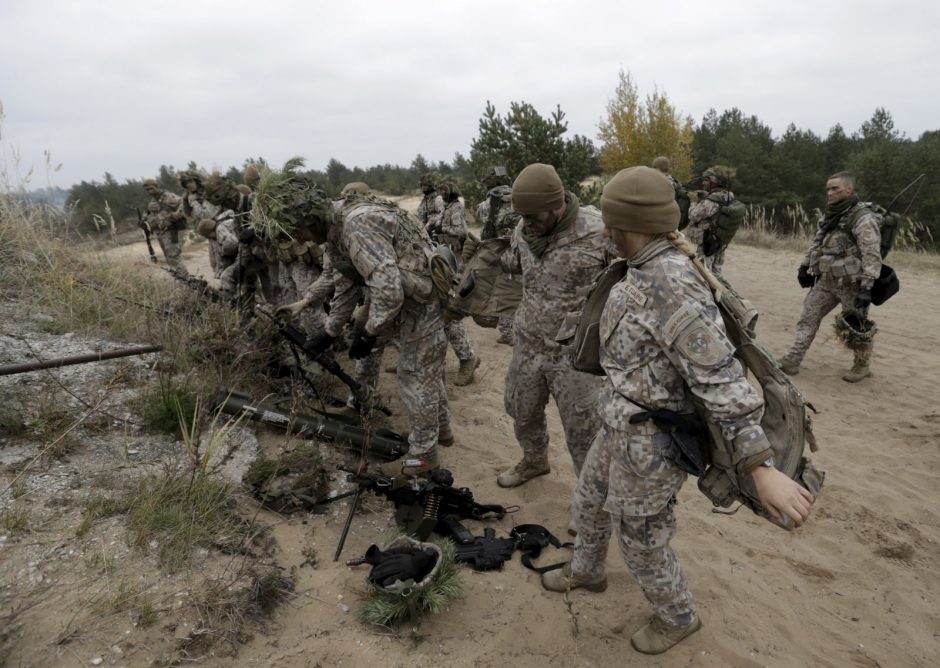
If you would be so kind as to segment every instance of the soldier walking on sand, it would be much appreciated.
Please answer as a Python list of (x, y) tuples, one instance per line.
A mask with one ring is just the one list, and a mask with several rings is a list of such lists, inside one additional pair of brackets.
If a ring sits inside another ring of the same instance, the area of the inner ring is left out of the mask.
[(853, 367), (841, 377), (847, 382), (856, 383), (871, 375), (870, 365), (875, 329), (868, 317), (872, 288), (881, 271), (881, 251), (880, 216), (866, 203), (860, 202), (854, 191), (855, 179), (851, 173), (843, 171), (831, 176), (826, 182), (827, 212), (799, 268), (798, 280), (802, 288), (810, 287), (797, 325), (794, 343), (780, 361), (782, 370), (791, 375), (795, 375), (817, 332), (823, 318), (838, 305), (842, 306), (841, 323), (846, 331), (842, 337), (854, 352)]
[[(724, 261), (725, 251), (736, 229), (724, 231), (722, 210), (727, 211), (729, 206), (735, 201), (734, 193), (730, 191), (731, 169), (726, 167), (716, 166), (703, 171), (701, 182), (706, 194), (688, 209), (689, 224), (685, 231), (685, 235), (697, 248), (697, 254), (709, 270), (716, 274), (720, 274)], [(739, 224), (741, 220), (736, 220), (734, 224)]]
[(669, 460), (671, 437), (652, 420), (630, 420), (641, 412), (663, 410), (694, 414), (693, 395), (734, 446), (733, 462), (740, 475), (752, 475), (760, 502), (775, 519), (787, 515), (798, 527), (809, 515), (813, 497), (807, 490), (775, 468), (770, 444), (760, 425), (763, 401), (746, 380), (727, 336), (710, 288), (685, 253), (672, 244), (680, 215), (671, 185), (651, 168), (635, 167), (620, 171), (604, 188), (601, 205), (606, 232), (627, 261), (626, 276), (612, 288), (600, 319), (600, 362), (607, 377), (598, 403), (602, 424), (589, 450), (575, 490), (572, 516), (577, 534), (572, 560), (561, 569), (542, 574), (543, 587), (561, 593), (577, 587), (600, 593), (607, 588), (605, 563), (613, 527), (618, 526), (621, 557), (655, 612), (650, 621), (631, 636), (631, 644), (639, 653), (662, 654), (701, 627), (684, 574), (670, 543), (676, 531), (675, 499), (687, 475)]
[(562, 330), (567, 313), (582, 310), (586, 297), (583, 290), (608, 263), (610, 246), (604, 237), (600, 213), (594, 206), (582, 207), (574, 194), (566, 190), (553, 166), (535, 163), (522, 170), (512, 186), (513, 209), (522, 215), (522, 224), (516, 228), (511, 247), (501, 258), (502, 269), (511, 273), (521, 274), (524, 288), (522, 300), (515, 314), (515, 346), (506, 379), (505, 402), (507, 413), (513, 418), (515, 435), (522, 450), (522, 459), (513, 467), (499, 474), (497, 481), (501, 487), (516, 487), (535, 477), (549, 472), (548, 451), (549, 439), (545, 412), (550, 396), (555, 399), (564, 429), (566, 442), (576, 473), (580, 470), (589, 446), (598, 426), (597, 405), (600, 378), (573, 369), (568, 356), (559, 341), (568, 338)]
[(152, 199), (147, 208), (148, 214), (148, 221), (156, 236), (168, 266), (172, 267), (180, 274), (186, 277), (189, 273), (181, 259), (181, 247), (179, 239), (179, 231), (185, 226), (185, 218), (181, 206), (181, 198), (176, 194), (162, 190), (155, 179), (146, 179), (143, 183), (143, 188)]

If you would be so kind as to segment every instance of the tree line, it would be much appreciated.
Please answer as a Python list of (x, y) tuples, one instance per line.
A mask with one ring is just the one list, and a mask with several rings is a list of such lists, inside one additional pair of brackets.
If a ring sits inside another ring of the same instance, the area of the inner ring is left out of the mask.
[[(307, 172), (331, 194), (337, 194), (345, 183), (364, 180), (374, 189), (394, 196), (416, 192), (420, 176), (428, 171), (457, 180), (470, 209), (486, 195), (480, 180), (492, 165), (505, 165), (512, 176), (527, 164), (538, 161), (555, 165), (566, 186), (588, 202), (595, 202), (601, 189), (582, 187), (588, 176), (608, 177), (623, 167), (650, 163), (658, 154), (670, 157), (675, 177), (684, 182), (716, 163), (736, 169), (732, 188), (739, 199), (762, 210), (781, 233), (793, 232), (793, 217), (785, 214), (796, 207), (810, 214), (825, 207), (824, 183), (830, 174), (846, 169), (856, 174), (861, 197), (885, 205), (920, 173), (928, 174), (924, 185), (913, 203), (908, 196), (897, 207), (917, 222), (918, 247), (940, 250), (940, 153), (940, 131), (928, 131), (913, 140), (897, 129), (888, 109), (876, 108), (871, 118), (850, 134), (838, 123), (824, 137), (791, 123), (778, 138), (758, 117), (735, 108), (719, 112), (711, 108), (698, 123), (677, 110), (663, 91), (655, 90), (642, 100), (630, 73), (622, 71), (598, 128), (599, 146), (583, 135), (569, 136), (564, 113), (559, 105), (545, 117), (527, 102), (512, 102), (503, 115), (487, 101), (467, 157), (457, 151), (450, 161), (432, 162), (419, 153), (408, 166), (385, 164), (365, 168), (349, 167), (332, 157), (324, 169)], [(141, 187), (143, 178), (119, 183), (107, 172), (102, 181), (82, 182), (70, 188), (68, 200), (75, 224), (81, 232), (95, 233), (113, 218), (118, 226), (134, 221), (133, 210), (145, 207), (148, 199)], [(162, 165), (154, 176), (165, 189), (180, 193), (175, 167)], [(264, 158), (247, 158), (241, 167), (231, 166), (225, 174), (240, 183), (244, 166)]]

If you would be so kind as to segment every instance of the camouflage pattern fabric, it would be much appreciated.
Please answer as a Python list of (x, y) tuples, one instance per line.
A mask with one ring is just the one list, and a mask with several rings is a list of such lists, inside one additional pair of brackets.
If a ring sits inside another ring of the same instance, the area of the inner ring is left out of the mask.
[(444, 210), (443, 198), (434, 190), (429, 193), (424, 195), (417, 208), (416, 214), (418, 219), (427, 231), (432, 232), (437, 232), (440, 228), (442, 218)]
[(430, 238), (414, 219), (393, 207), (366, 199), (351, 198), (339, 211), (331, 233), (333, 237), (327, 245), (335, 287), (326, 329), (332, 337), (340, 334), (361, 296), (368, 297), (369, 312), (364, 331), (374, 335), (390, 334), (397, 329), (400, 350), (397, 376), (401, 394), (410, 422), (409, 455), (432, 455), (436, 451), (439, 427), (449, 423), (449, 411), (444, 380), (444, 361), (447, 343), (444, 333), (440, 302), (434, 298), (427, 257), (431, 247)]
[[(157, 197), (152, 198), (152, 202), (157, 204), (157, 211), (151, 211), (150, 225), (154, 231), (175, 229), (176, 225), (174, 221), (170, 219), (175, 215), (182, 215), (181, 208), (182, 200), (179, 196), (173, 193), (165, 191), (161, 191)], [(147, 207), (149, 212), (151, 207)]]
[(880, 216), (873, 211), (864, 203), (860, 203), (844, 214), (850, 225), (846, 230), (842, 220), (832, 229), (827, 229), (822, 222), (814, 239), (806, 253), (803, 263), (809, 267), (811, 274), (819, 276), (830, 274), (834, 278), (850, 277), (855, 283), (857, 292), (859, 288), (871, 288), (881, 271), (881, 251)]
[(764, 451), (768, 442), (759, 424), (764, 403), (745, 378), (743, 368), (735, 358), (709, 287), (687, 257), (666, 239), (658, 239), (629, 259), (627, 276), (612, 289), (600, 321), (601, 363), (607, 375), (600, 401), (600, 412), (604, 424), (594, 440), (575, 491), (572, 515), (578, 533), (571, 573), (581, 575), (602, 573), (613, 522), (619, 524), (621, 555), (656, 612), (665, 622), (686, 624), (692, 611), (692, 599), (679, 563), (669, 544), (677, 528), (672, 506), (686, 475), (666, 458), (672, 447), (670, 437), (650, 421), (630, 425), (629, 417), (643, 410), (630, 399), (653, 409), (668, 409), (685, 414), (695, 410), (688, 393), (692, 393), (734, 444), (734, 463)]
[(218, 252), (218, 262), (215, 275), (219, 279), (223, 272), (237, 260), (239, 242), (235, 229), (235, 220), (231, 210), (217, 214), (216, 218), (217, 224), (215, 230), (216, 238), (209, 242), (216, 245)]
[(174, 229), (166, 230), (158, 230), (154, 228), (153, 232), (165, 257), (167, 265), (174, 268), (183, 275), (188, 275), (188, 271), (182, 261), (181, 256), (181, 245), (179, 242), (179, 231)]
[[(824, 318), (837, 306), (841, 304), (843, 313), (858, 313), (864, 321), (868, 316), (868, 308), (860, 309), (855, 308), (855, 299), (859, 291), (858, 277), (845, 277), (837, 278), (825, 273), (810, 290), (805, 299), (801, 315), (797, 323), (794, 341), (784, 357), (798, 366), (802, 361), (812, 342)], [(865, 344), (858, 344), (855, 348), (856, 360), (867, 364), (870, 360), (872, 352), (872, 342)]]
[(466, 361), (474, 358), (474, 350), (468, 334), (466, 324), (464, 320), (457, 320), (445, 324), (444, 328), (445, 336), (453, 349), (457, 357), (461, 361)]
[(334, 292), (334, 279), (331, 260), (328, 252), (325, 249), (322, 258), (323, 265), (320, 274), (313, 283), (309, 284), (301, 293), (301, 297), (309, 301), (308, 308), (320, 308), (322, 311), (322, 304), (329, 301)]
[(514, 317), (502, 316), (498, 318), (497, 329), (500, 337), (507, 341), (514, 341)]
[[(307, 288), (317, 280), (321, 273), (320, 267), (313, 263), (298, 260), (290, 263), (281, 263), (278, 275), (280, 287), (280, 299), (284, 302), (294, 302), (300, 300)], [(299, 316), (300, 325), (308, 336), (312, 336), (323, 331), (326, 324), (326, 314), (320, 303), (316, 308), (307, 308), (302, 311)]]
[[(724, 261), (726, 247), (721, 248), (711, 256), (705, 256), (703, 249), (703, 242), (706, 230), (712, 229), (717, 222), (720, 206), (717, 202), (702, 197), (698, 202), (691, 205), (689, 211), (689, 224), (683, 231), (686, 236), (695, 247), (697, 256), (702, 259), (705, 266), (714, 273), (720, 274)], [(731, 201), (735, 198), (731, 191), (722, 191), (726, 196), (726, 201)]]
[[(572, 517), (578, 532), (571, 563), (572, 574), (579, 576), (603, 575), (613, 525), (618, 524), (618, 544), (623, 560), (657, 615), (665, 621), (673, 624), (688, 623), (688, 616), (693, 613), (693, 602), (685, 576), (670, 542), (677, 530), (672, 500), (687, 476), (662, 457), (662, 434), (651, 436), (649, 427), (633, 424), (626, 433), (604, 425), (595, 438), (579, 477), (572, 507)], [(642, 497), (632, 509), (643, 514), (629, 513), (618, 505), (606, 506), (610, 490), (615, 484), (640, 493), (651, 490), (653, 495)], [(665, 503), (657, 501), (667, 495)], [(652, 505), (658, 509), (647, 513)]]
[[(503, 186), (507, 190), (502, 190), (498, 187), (491, 190), (487, 199), (481, 202), (476, 209), (476, 216), (483, 226), (481, 234), (481, 240), (492, 238), (511, 236), (515, 228), (521, 219), (520, 215), (512, 209), (511, 203), (503, 200), (499, 193), (506, 192), (511, 193), (511, 188)], [(492, 224), (490, 224), (490, 213), (492, 207), (496, 207), (496, 213)]]
[(579, 207), (576, 199), (569, 195), (568, 207), (578, 207), (575, 220), (567, 232), (554, 239), (539, 259), (533, 254), (517, 228), (510, 248), (499, 260), (505, 272), (522, 274), (524, 294), (515, 316), (515, 345), (507, 376), (504, 401), (507, 412), (514, 421), (514, 430), (526, 460), (534, 463), (546, 461), (549, 440), (546, 425), (545, 410), (549, 397), (554, 397), (565, 432), (566, 442), (576, 470), (580, 470), (590, 441), (599, 426), (596, 404), (600, 378), (573, 370), (566, 352), (558, 341), (567, 313), (581, 310), (586, 297), (582, 290), (607, 265), (612, 249), (604, 236), (600, 212), (594, 207)]
[(442, 214), (439, 228), (431, 230), (431, 239), (437, 243), (446, 245), (455, 253), (459, 265), (463, 243), (468, 234), (465, 207), (458, 198), (446, 205)]

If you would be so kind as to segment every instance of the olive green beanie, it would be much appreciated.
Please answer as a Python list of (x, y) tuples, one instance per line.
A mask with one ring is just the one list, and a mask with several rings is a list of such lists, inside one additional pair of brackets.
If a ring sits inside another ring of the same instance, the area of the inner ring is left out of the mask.
[(523, 169), (513, 183), (512, 188), (512, 207), (517, 212), (524, 215), (550, 211), (560, 208), (564, 203), (565, 190), (561, 180), (556, 171), (551, 165), (536, 163), (529, 165)]
[(601, 207), (603, 222), (608, 227), (623, 230), (651, 234), (658, 234), (671, 232), (677, 229), (680, 217), (679, 207), (675, 199), (674, 188), (667, 178), (657, 170), (642, 165), (621, 170), (606, 184), (601, 197)]

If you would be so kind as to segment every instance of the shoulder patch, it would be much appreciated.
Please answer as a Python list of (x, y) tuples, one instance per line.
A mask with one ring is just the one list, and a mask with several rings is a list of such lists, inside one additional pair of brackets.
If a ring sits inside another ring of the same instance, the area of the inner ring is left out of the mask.
[(641, 307), (645, 306), (649, 298), (640, 290), (635, 286), (631, 284), (627, 284), (624, 289), (627, 296), (637, 303)]
[(710, 323), (701, 320), (699, 323), (685, 328), (680, 334), (674, 345), (679, 353), (694, 363), (704, 367), (713, 367), (733, 352), (728, 342), (719, 336), (717, 329)]
[(692, 304), (687, 302), (670, 317), (663, 328), (665, 339), (668, 344), (672, 344), (678, 336), (687, 326), (698, 318), (699, 312)]

